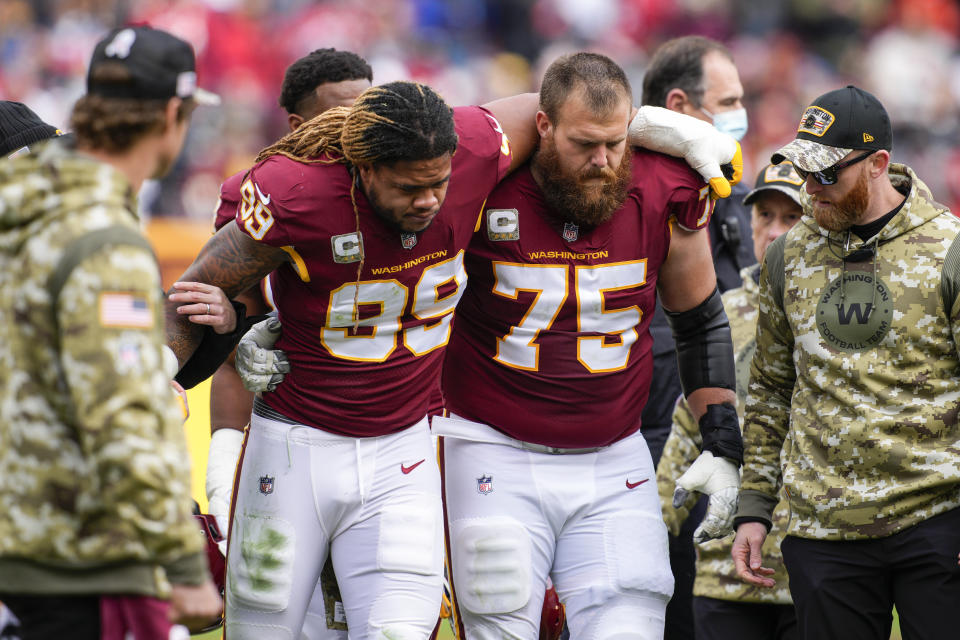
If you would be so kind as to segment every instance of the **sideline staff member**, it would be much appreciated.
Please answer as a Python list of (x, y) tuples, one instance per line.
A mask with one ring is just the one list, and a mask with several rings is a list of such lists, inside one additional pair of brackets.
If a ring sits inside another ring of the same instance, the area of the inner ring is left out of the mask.
[(76, 151), (56, 140), (30, 149), (31, 153), (0, 163), (0, 265), (0, 306), (10, 317), (0, 325), (0, 469), (0, 597), (21, 622), (23, 638), (98, 639), (102, 637), (167, 638), (174, 618), (189, 626), (218, 615), (221, 603), (208, 572), (191, 505), (182, 416), (170, 384), (177, 363), (164, 344), (162, 294), (158, 266), (137, 221), (136, 192), (146, 178), (163, 176), (180, 152), (195, 104), (211, 95), (196, 89), (194, 55), (189, 44), (162, 31), (139, 27), (114, 30), (95, 47), (87, 81), (88, 93), (74, 107), (72, 119)]
[(744, 427), (745, 463), (733, 554), (740, 577), (754, 584), (773, 586), (762, 567), (760, 547), (767, 533), (781, 475), (793, 515), (782, 548), (803, 639), (889, 638), (892, 606), (896, 605), (905, 638), (955, 638), (960, 620), (960, 572), (956, 563), (960, 544), (960, 429), (956, 406), (960, 393), (960, 242), (960, 220), (936, 201), (911, 168), (890, 162), (892, 135), (888, 114), (874, 96), (852, 85), (815, 98), (802, 115), (796, 139), (773, 155), (773, 163), (789, 158), (806, 181), (809, 198), (802, 221), (768, 248), (761, 277), (758, 327)]

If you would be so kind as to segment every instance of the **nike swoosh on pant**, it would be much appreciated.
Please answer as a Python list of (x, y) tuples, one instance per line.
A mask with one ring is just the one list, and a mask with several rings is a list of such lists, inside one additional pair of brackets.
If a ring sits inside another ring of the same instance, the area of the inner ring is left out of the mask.
[(421, 458), (421, 460), (408, 467), (401, 463), (401, 470), (403, 474), (408, 474), (415, 469), (426, 460)]
[(627, 489), (632, 489), (642, 484), (646, 483), (649, 479), (649, 478), (641, 480), (635, 483), (631, 483), (628, 478), (626, 481), (626, 485)]

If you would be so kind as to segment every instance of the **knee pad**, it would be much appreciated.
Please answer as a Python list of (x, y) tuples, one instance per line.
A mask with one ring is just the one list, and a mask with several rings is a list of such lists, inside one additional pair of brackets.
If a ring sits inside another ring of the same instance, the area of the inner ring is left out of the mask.
[(443, 558), (441, 515), (441, 507), (439, 497), (429, 496), (417, 496), (410, 500), (389, 505), (381, 510), (381, 521), (378, 534), (377, 563), (379, 570), (386, 572), (412, 573), (422, 575), (441, 575)]
[(361, 621), (360, 630), (350, 629), (350, 638), (369, 640), (422, 640), (429, 637), (436, 626), (440, 609), (442, 587), (439, 580), (425, 579), (423, 585), (410, 585), (406, 592), (391, 591), (380, 595), (371, 605), (366, 621)]
[(228, 599), (231, 605), (258, 611), (275, 612), (282, 611), (288, 606), (292, 585), (295, 542), (295, 533), (292, 523), (285, 520), (269, 517), (237, 515), (235, 521), (228, 559), (227, 586)]
[(608, 551), (606, 559), (610, 576), (614, 577), (614, 584), (619, 591), (658, 594), (668, 599), (673, 594), (674, 580), (670, 565), (667, 531), (659, 512), (656, 518), (641, 512), (625, 512), (610, 517), (604, 524), (603, 537)]
[[(625, 601), (630, 598), (623, 598), (619, 603), (599, 609), (585, 629), (577, 636), (594, 640), (663, 640), (664, 632), (666, 600), (663, 601), (663, 607), (659, 614), (638, 599), (639, 607)], [(571, 622), (571, 636), (573, 638), (576, 625)]]
[(293, 632), (289, 628), (276, 625), (248, 623), (244, 622), (227, 621), (224, 626), (225, 632), (224, 637), (234, 640), (294, 640)]
[(450, 529), (450, 543), (452, 551), (455, 594), (459, 605), (469, 612), (477, 614), (495, 614), (512, 612), (525, 606), (530, 599), (532, 550), (530, 537), (523, 525), (515, 519), (506, 517), (491, 517), (459, 520), (453, 523)]

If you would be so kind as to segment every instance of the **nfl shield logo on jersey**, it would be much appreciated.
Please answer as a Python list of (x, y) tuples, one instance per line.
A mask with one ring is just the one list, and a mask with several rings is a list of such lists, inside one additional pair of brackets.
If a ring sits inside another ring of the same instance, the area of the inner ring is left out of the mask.
[(272, 494), (274, 487), (274, 477), (268, 476), (261, 476), (259, 480), (259, 490), (262, 494), (267, 495)]
[(411, 249), (416, 246), (417, 242), (417, 237), (416, 233), (409, 233), (405, 232), (401, 234), (401, 242), (402, 248), (407, 249)]
[(477, 479), (477, 489), (480, 494), (488, 494), (493, 491), (492, 480), (492, 476), (484, 475)]
[(562, 234), (563, 239), (569, 242), (573, 242), (577, 240), (579, 235), (579, 225), (565, 221)]

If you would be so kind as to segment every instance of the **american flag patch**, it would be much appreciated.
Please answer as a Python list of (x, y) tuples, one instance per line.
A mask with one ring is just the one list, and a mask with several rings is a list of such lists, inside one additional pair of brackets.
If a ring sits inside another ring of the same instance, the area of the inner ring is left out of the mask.
[(154, 326), (154, 320), (148, 300), (145, 296), (127, 293), (101, 293), (99, 302), (100, 324), (105, 327), (124, 327), (147, 328)]

